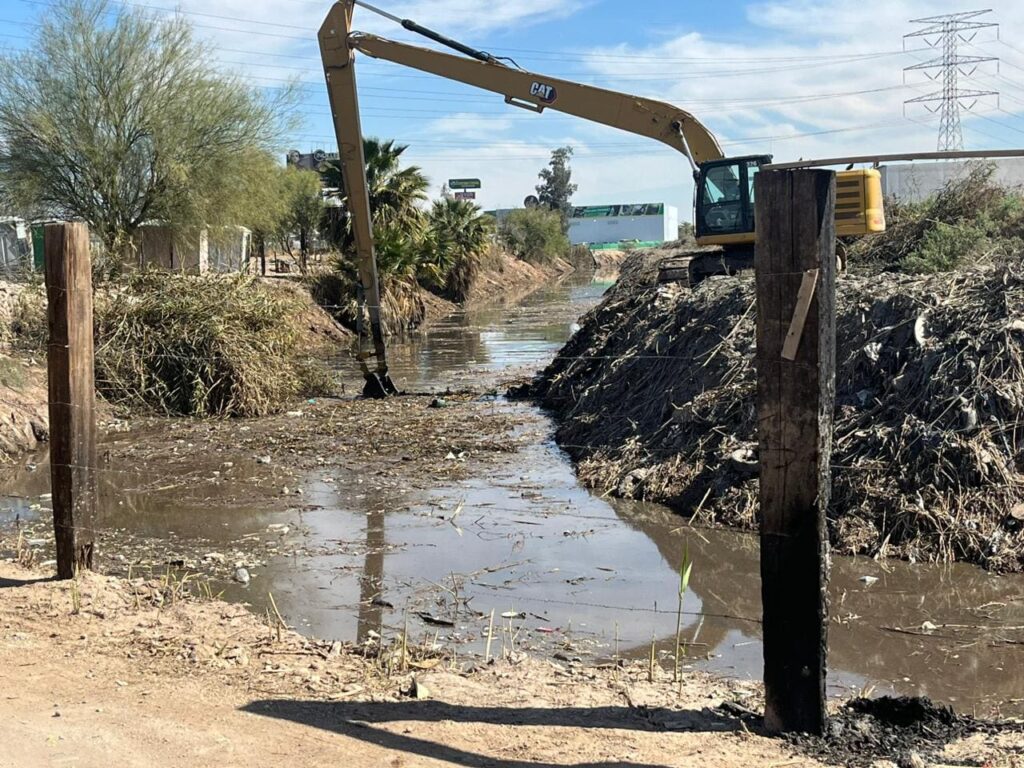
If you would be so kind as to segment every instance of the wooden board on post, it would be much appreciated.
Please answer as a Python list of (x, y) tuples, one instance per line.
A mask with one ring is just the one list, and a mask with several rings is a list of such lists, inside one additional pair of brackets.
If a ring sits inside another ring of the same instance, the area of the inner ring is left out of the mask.
[(835, 389), (835, 238), (834, 231), (835, 173), (821, 170), (761, 171), (755, 181), (757, 235), (756, 256), (758, 431), (760, 468), (761, 560), (765, 696), (765, 727), (771, 732), (804, 732), (822, 734), (827, 724), (826, 707), (828, 542), (826, 520), (831, 484), (829, 469)]
[(46, 224), (44, 231), (45, 278), (48, 302), (48, 377), (51, 484), (58, 578), (73, 578), (77, 571), (92, 568), (95, 551), (96, 463), (93, 327), (93, 303), (88, 229), (84, 223)]

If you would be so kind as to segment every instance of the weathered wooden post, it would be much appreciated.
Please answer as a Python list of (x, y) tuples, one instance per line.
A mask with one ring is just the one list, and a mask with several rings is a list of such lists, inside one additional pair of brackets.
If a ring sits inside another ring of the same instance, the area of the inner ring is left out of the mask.
[(78, 569), (92, 569), (95, 543), (94, 522), (96, 499), (96, 467), (93, 326), (93, 303), (88, 229), (84, 223), (46, 224), (44, 231), (45, 280), (47, 289), (49, 337), (48, 354), (48, 376), (51, 483), (58, 578), (73, 578)]
[(766, 697), (765, 726), (769, 731), (823, 733), (826, 725), (827, 601), (828, 557), (826, 518), (831, 482), (829, 469), (835, 385), (835, 173), (821, 170), (771, 170), (758, 173), (755, 184), (757, 239), (755, 255), (757, 315), (757, 362), (764, 665)]

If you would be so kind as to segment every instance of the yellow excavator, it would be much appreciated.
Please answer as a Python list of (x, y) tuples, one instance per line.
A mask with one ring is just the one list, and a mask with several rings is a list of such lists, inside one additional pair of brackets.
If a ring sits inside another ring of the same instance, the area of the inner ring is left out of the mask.
[[(529, 72), (510, 61), (466, 45), (406, 19), (402, 19), (360, 0), (340, 0), (332, 6), (318, 35), (339, 151), (347, 207), (353, 233), (361, 288), (359, 319), (368, 313), (376, 368), (369, 369), (364, 330), (359, 327), (359, 360), (366, 382), (364, 395), (382, 398), (397, 391), (387, 372), (385, 345), (380, 320), (380, 296), (374, 250), (354, 65), (355, 51), (500, 94), (507, 104), (539, 113), (552, 109), (660, 141), (682, 153), (689, 161), (695, 181), (694, 224), (699, 246), (719, 246), (690, 256), (685, 267), (694, 281), (707, 274), (730, 273), (752, 266), (754, 238), (754, 178), (759, 169), (771, 163), (771, 155), (725, 156), (716, 138), (693, 115), (667, 103)], [(836, 233), (844, 237), (885, 230), (880, 174), (875, 168), (837, 172)], [(453, 55), (352, 30), (352, 17), (356, 4), (385, 17), (412, 31), (463, 55)]]

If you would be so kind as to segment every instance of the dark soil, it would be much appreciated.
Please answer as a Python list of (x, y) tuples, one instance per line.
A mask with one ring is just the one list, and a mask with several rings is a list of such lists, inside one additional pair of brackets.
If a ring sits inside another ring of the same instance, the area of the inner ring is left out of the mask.
[(1017, 723), (995, 723), (955, 714), (951, 707), (936, 704), (926, 697), (883, 697), (873, 699), (859, 698), (850, 701), (829, 720), (828, 734), (824, 738), (794, 733), (787, 738), (798, 748), (821, 761), (852, 766), (872, 766), (879, 759), (891, 760), (901, 767), (915, 765), (914, 755), (926, 761), (938, 759), (946, 745), (976, 734), (1020, 733), (1023, 737), (1021, 749), (1024, 754), (1024, 725)]

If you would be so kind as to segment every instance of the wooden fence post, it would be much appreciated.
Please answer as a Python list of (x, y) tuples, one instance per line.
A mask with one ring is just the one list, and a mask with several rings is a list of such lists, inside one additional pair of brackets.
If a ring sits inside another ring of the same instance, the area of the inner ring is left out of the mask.
[(96, 467), (93, 326), (93, 303), (88, 229), (84, 223), (46, 224), (44, 231), (45, 277), (48, 301), (49, 344), (48, 349), (48, 375), (51, 483), (58, 578), (73, 578), (77, 570), (92, 569), (95, 550), (94, 522), (96, 501)]
[(835, 174), (827, 170), (780, 170), (758, 172), (755, 184), (757, 239), (755, 254), (757, 321), (758, 432), (760, 469), (761, 553), (765, 705), (765, 727), (771, 732), (823, 733), (827, 723), (826, 709), (828, 539), (825, 523), (831, 488), (830, 461), (835, 384)]

